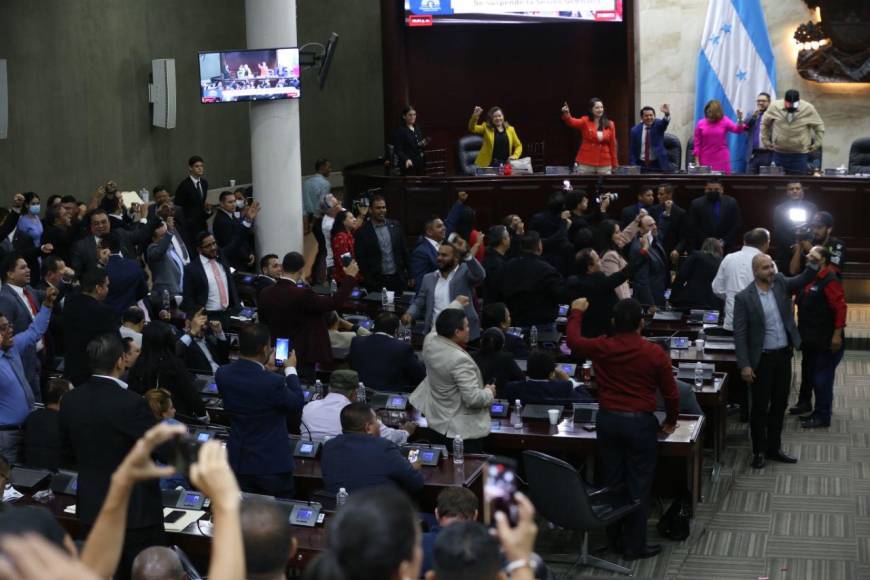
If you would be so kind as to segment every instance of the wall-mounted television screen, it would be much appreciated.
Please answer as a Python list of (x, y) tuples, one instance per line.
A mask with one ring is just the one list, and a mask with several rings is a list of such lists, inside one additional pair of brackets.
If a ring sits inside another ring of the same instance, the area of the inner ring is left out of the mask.
[(201, 103), (218, 103), (244, 101), (287, 99), (294, 99), (301, 97), (299, 52), (297, 48), (280, 48), (251, 50), (212, 52), (199, 53)]
[(411, 27), (423, 27), (438, 24), (505, 24), (576, 21), (622, 21), (623, 0), (405, 0), (406, 24)]

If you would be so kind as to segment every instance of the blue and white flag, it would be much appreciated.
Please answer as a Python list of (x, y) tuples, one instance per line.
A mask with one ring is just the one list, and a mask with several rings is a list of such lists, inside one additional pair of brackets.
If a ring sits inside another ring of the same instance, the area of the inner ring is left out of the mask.
[[(725, 115), (736, 120), (736, 109), (742, 109), (747, 119), (755, 109), (755, 101), (758, 93), (767, 92), (775, 99), (776, 76), (775, 61), (760, 0), (710, 0), (702, 39), (697, 71), (695, 117), (696, 122), (704, 117), (704, 106), (710, 99), (718, 99), (722, 104)], [(747, 135), (729, 134), (732, 171), (741, 172), (745, 170)]]

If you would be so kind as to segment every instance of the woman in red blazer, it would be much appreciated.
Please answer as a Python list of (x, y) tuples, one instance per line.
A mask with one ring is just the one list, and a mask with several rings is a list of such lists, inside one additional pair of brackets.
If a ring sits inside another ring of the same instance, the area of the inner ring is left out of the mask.
[(566, 125), (575, 129), (581, 133), (582, 142), (576, 157), (577, 171), (582, 174), (609, 174), (618, 167), (617, 149), (614, 123), (605, 116), (603, 102), (597, 98), (592, 98), (590, 102), (588, 115), (580, 118), (572, 118), (567, 101), (562, 106), (562, 118)]
[[(331, 232), (331, 241), (334, 259), (334, 270), (333, 274), (336, 282), (340, 282), (345, 276), (343, 264), (340, 258), (343, 254), (349, 253), (352, 259), (356, 261), (355, 252), (355, 239), (353, 233), (357, 227), (357, 223), (353, 214), (349, 211), (343, 210), (336, 217)], [(358, 282), (362, 278), (358, 273), (356, 278)]]

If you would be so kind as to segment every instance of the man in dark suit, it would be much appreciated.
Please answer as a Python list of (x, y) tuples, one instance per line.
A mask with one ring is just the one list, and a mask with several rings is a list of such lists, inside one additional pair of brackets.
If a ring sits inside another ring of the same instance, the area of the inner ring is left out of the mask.
[(332, 362), (332, 353), (324, 314), (334, 310), (340, 310), (343, 304), (349, 297), (355, 284), (355, 277), (359, 270), (355, 262), (344, 268), (345, 276), (339, 285), (338, 292), (335, 296), (320, 296), (307, 286), (299, 286), (305, 264), (304, 257), (297, 252), (290, 252), (284, 256), (282, 265), (284, 273), (275, 285), (263, 290), (259, 297), (258, 305), (260, 321), (268, 325), (274, 338), (290, 338), (301, 366), (310, 371), (315, 363)]
[(219, 367), (229, 362), (229, 341), (219, 321), (209, 321), (203, 307), (194, 307), (186, 312), (185, 330), (177, 345), (176, 353), (184, 362), (186, 367), (189, 371), (201, 374), (214, 374)]
[(184, 270), (183, 299), (182, 307), (188, 309), (198, 305), (203, 305), (209, 318), (219, 320), (226, 325), (228, 321), (228, 310), (238, 306), (239, 300), (233, 277), (228, 266), (220, 255), (214, 235), (202, 230), (196, 237), (196, 255), (191, 257), (190, 263), (186, 265)]
[(673, 201), (674, 190), (673, 185), (666, 183), (659, 186), (657, 190), (657, 197), (658, 203), (650, 208), (649, 212), (656, 221), (660, 240), (673, 266), (677, 265), (680, 255), (688, 251), (691, 244), (687, 222), (687, 212)]
[(410, 260), (410, 274), (415, 284), (415, 290), (419, 290), (424, 276), (428, 273), (437, 270), (437, 258), (438, 248), (444, 239), (445, 229), (443, 221), (436, 216), (431, 216), (424, 224), (424, 233), (419, 239), (417, 244), (411, 253)]
[(365, 488), (388, 485), (400, 487), (411, 494), (423, 489), (424, 482), (420, 469), (422, 464), (419, 458), (414, 463), (410, 463), (395, 444), (381, 437), (378, 417), (369, 405), (357, 402), (343, 408), (340, 415), (342, 434), (330, 440), (324, 445), (321, 460), (321, 467), (326, 491), (335, 494), (343, 487), (349, 494)]
[(630, 140), (629, 153), (630, 165), (640, 166), (643, 173), (671, 173), (675, 170), (669, 159), (664, 143), (664, 136), (670, 121), (669, 105), (663, 104), (660, 111), (664, 114), (663, 119), (656, 119), (655, 109), (647, 105), (640, 110), (641, 122), (630, 129)]
[(64, 377), (77, 385), (83, 382), (91, 375), (86, 348), (90, 340), (105, 333), (118, 333), (120, 318), (114, 311), (103, 303), (108, 293), (109, 281), (104, 269), (88, 271), (81, 279), (81, 293), (72, 295), (66, 299), (62, 318), (62, 327), (65, 343)]
[(189, 174), (176, 188), (174, 203), (183, 209), (185, 218), (185, 240), (189, 247), (194, 247), (196, 238), (199, 233), (207, 229), (207, 220), (211, 210), (207, 203), (208, 189), (208, 182), (204, 177), (204, 160), (198, 156), (193, 156), (188, 160)]
[(551, 265), (542, 259), (543, 245), (537, 231), (530, 231), (521, 239), (521, 255), (505, 264), (498, 274), (497, 293), (492, 299), (505, 302), (511, 313), (514, 322), (517, 326), (524, 327), (553, 324), (558, 316), (558, 309), (563, 293), (563, 280), (558, 271)]
[(109, 290), (104, 303), (111, 308), (120, 316), (131, 306), (147, 296), (148, 290), (145, 273), (137, 261), (126, 257), (122, 255), (117, 230), (106, 235), (103, 239), (110, 252), (109, 258), (106, 267), (106, 271), (109, 278)]
[(756, 99), (757, 109), (746, 122), (746, 129), (744, 134), (747, 136), (746, 157), (746, 173), (754, 175), (759, 173), (759, 167), (770, 165), (773, 159), (773, 151), (764, 147), (761, 136), (761, 130), (763, 122), (763, 118), (771, 102), (771, 97), (767, 92), (761, 92)]
[(60, 378), (55, 378), (50, 380), (47, 386), (44, 408), (32, 411), (28, 416), (23, 428), (23, 442), (24, 460), (22, 464), (30, 467), (47, 469), (55, 471), (62, 467), (62, 452), (59, 423), (59, 415), (60, 401), (71, 389), (72, 385), (67, 380)]
[[(127, 389), (127, 385), (119, 379), (125, 371), (123, 343), (116, 333), (102, 335), (86, 342), (89, 364), (95, 373), (88, 380), (64, 396), (59, 415), (60, 434), (67, 465), (78, 472), (78, 484), (76, 517), (87, 527), (94, 524), (110, 486), (112, 475), (138, 440), (157, 422), (148, 405), (141, 396)], [(160, 489), (158, 480), (148, 480), (134, 485), (129, 504), (121, 561), (116, 578), (128, 578), (133, 559), (144, 548), (155, 545), (164, 545), (166, 540), (163, 524), (163, 509)]]
[(269, 329), (264, 324), (247, 324), (239, 332), (240, 359), (235, 362), (220, 368), (215, 376), (217, 387), (222, 396), (226, 412), (230, 415), (231, 427), (227, 448), (230, 464), (234, 469), (242, 491), (270, 495), (284, 499), (293, 499), (294, 493), (292, 450), (288, 440), (287, 419), (289, 415), (301, 412), (304, 400), (296, 370), (296, 356), (292, 350), (286, 361), (282, 377), (275, 373), (275, 354)]
[(642, 210), (649, 212), (654, 203), (655, 199), (652, 186), (643, 185), (637, 194), (637, 202), (624, 207), (621, 213), (621, 227), (624, 228), (634, 220)]
[(252, 284), (258, 297), (262, 290), (275, 284), (282, 274), (283, 270), (281, 262), (279, 258), (276, 254), (266, 254), (259, 260), (260, 274), (255, 277)]
[[(87, 272), (100, 266), (99, 255), (99, 243), (101, 238), (112, 231), (110, 221), (107, 213), (104, 209), (99, 208), (92, 210), (83, 220), (90, 225), (89, 234), (76, 242), (72, 248), (71, 257), (73, 270), (80, 276)], [(160, 221), (156, 218), (149, 221), (145, 218), (140, 218), (138, 225), (131, 230), (118, 229), (116, 232), (119, 240), (121, 253), (127, 258), (135, 258), (139, 253), (137, 248), (146, 246), (150, 243), (153, 230), (160, 226)]]
[(634, 296), (644, 307), (655, 306), (662, 307), (666, 304), (664, 295), (669, 283), (670, 268), (665, 251), (658, 239), (656, 221), (652, 216), (646, 215), (640, 221), (640, 235), (632, 241), (630, 252), (631, 261), (641, 263), (634, 274), (633, 281)]
[(394, 313), (384, 312), (377, 317), (374, 326), (374, 334), (367, 336), (357, 336), (352, 339), (348, 358), (350, 366), (358, 372), (360, 380), (368, 386), (380, 390), (395, 392), (409, 392), (421, 382), (426, 374), (425, 366), (416, 355), (410, 343), (398, 340), (395, 336), (399, 325), (399, 319)]
[[(32, 323), (39, 311), (42, 295), (30, 286), (30, 270), (26, 260), (20, 252), (12, 251), (0, 266), (0, 277), (4, 281), (0, 293), (0, 309), (17, 333), (25, 331)], [(42, 402), (40, 378), (42, 366), (42, 352), (44, 348), (44, 338), (20, 352), (25, 375), (32, 389), (36, 402)]]
[(379, 291), (383, 288), (399, 293), (403, 292), (407, 285), (408, 252), (405, 245), (403, 229), (399, 223), (386, 217), (387, 208), (385, 198), (376, 194), (372, 199), (370, 218), (355, 234), (355, 253), (363, 279), (364, 284), (369, 291)]
[(505, 387), (504, 397), (511, 401), (518, 399), (524, 403), (569, 405), (575, 402), (594, 402), (594, 399), (584, 387), (578, 384), (576, 385), (562, 368), (557, 367), (554, 355), (548, 351), (536, 349), (530, 353), (527, 361), (526, 380), (508, 382)]
[(750, 425), (753, 447), (752, 468), (763, 468), (767, 459), (787, 463), (796, 463), (797, 459), (781, 449), (781, 434), (792, 376), (791, 362), (792, 348), (800, 348), (801, 338), (794, 321), (792, 297), (793, 293), (807, 284), (815, 277), (819, 264), (811, 260), (801, 275), (789, 278), (776, 272), (773, 260), (768, 255), (759, 253), (752, 260), (754, 282), (736, 295), (734, 303), (734, 332), (735, 352), (742, 379), (749, 385), (752, 399)]
[(722, 242), (724, 251), (732, 251), (737, 249), (738, 236), (742, 226), (741, 212), (736, 199), (725, 194), (723, 184), (718, 179), (711, 179), (706, 183), (704, 195), (693, 200), (690, 206), (688, 222), (693, 230), (693, 240), (692, 249), (699, 250), (703, 240), (710, 237), (718, 239)]
[(186, 223), (184, 217), (184, 211), (181, 206), (175, 205), (169, 192), (162, 184), (154, 187), (152, 195), (153, 199), (153, 204), (149, 205), (148, 212), (148, 216), (149, 220), (158, 215), (166, 220), (166, 215), (161, 215), (159, 210), (165, 207), (169, 208), (170, 214), (174, 219), (176, 225), (180, 231), (184, 231), (184, 224)]
[(497, 290), (494, 286), (498, 279), (498, 273), (507, 262), (506, 256), (511, 247), (511, 237), (507, 228), (503, 225), (494, 225), (488, 231), (486, 237), (486, 248), (484, 257), (481, 263), (485, 271), (486, 275), (483, 288), (483, 297), (485, 301), (489, 300), (489, 296), (493, 296), (497, 295)]
[(569, 257), (571, 253), (572, 246), (568, 238), (568, 232), (572, 224), (570, 217), (570, 208), (565, 207), (566, 197), (564, 191), (556, 191), (551, 194), (548, 200), (547, 206), (544, 210), (533, 215), (525, 229), (527, 233), (533, 231), (538, 233), (542, 243), (542, 259), (554, 266), (559, 273), (565, 272), (570, 261)]
[(260, 209), (259, 203), (255, 202), (249, 207), (241, 211), (236, 206), (236, 199), (233, 191), (223, 191), (220, 195), (219, 205), (212, 224), (212, 230), (218, 246), (229, 265), (238, 270), (251, 271), (255, 263), (253, 234), (252, 229), (253, 222)]

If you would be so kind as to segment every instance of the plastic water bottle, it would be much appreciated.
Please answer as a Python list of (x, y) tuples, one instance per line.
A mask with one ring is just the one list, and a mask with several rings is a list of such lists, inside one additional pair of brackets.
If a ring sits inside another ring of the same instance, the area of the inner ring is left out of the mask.
[(339, 509), (346, 504), (348, 499), (349, 495), (345, 488), (341, 487), (338, 492), (336, 496), (336, 508)]
[(513, 427), (517, 429), (523, 429), (522, 408), (521, 399), (515, 399), (515, 416), (513, 424)]
[(170, 310), (171, 303), (170, 300), (170, 295), (167, 289), (163, 289), (161, 297), (162, 307), (163, 310), (168, 311)]
[(338, 287), (337, 283), (334, 278), (330, 281), (329, 292), (330, 290), (330, 295), (334, 296), (336, 295), (338, 291)]
[(150, 199), (150, 193), (148, 189), (143, 187), (140, 191), (139, 193), (140, 197), (146, 204), (149, 203)]
[(381, 302), (383, 310), (385, 311), (389, 308), (389, 304), (386, 287), (382, 287), (381, 292)]
[(322, 381), (318, 379), (315, 381), (314, 390), (314, 395), (318, 397), (322, 397), (323, 395), (323, 388)]
[(502, 163), (500, 163), (498, 169), (498, 175), (503, 176), (505, 173), (504, 164)]
[(464, 463), (464, 442), (461, 436), (457, 434), (453, 441), (453, 462), (458, 465)]
[(775, 169), (777, 167), (775, 162), (773, 159), (770, 164), (770, 168), (773, 169)]
[(700, 361), (696, 363), (694, 371), (694, 385), (696, 391), (700, 391), (702, 387), (704, 378), (704, 372), (703, 367)]
[(530, 345), (532, 349), (537, 348), (538, 344), (538, 330), (536, 326), (532, 325), (530, 328)]
[(357, 395), (357, 402), (364, 403), (366, 402), (366, 389), (364, 383), (360, 381), (358, 384)]

